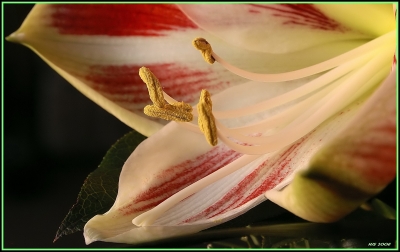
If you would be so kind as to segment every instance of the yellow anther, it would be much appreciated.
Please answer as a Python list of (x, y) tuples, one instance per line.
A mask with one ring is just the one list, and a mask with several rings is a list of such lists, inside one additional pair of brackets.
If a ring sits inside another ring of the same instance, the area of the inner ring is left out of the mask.
[(170, 104), (166, 105), (166, 106), (170, 105), (168, 106), (173, 106), (174, 108), (183, 112), (186, 112), (191, 113), (193, 110), (192, 106), (189, 104), (187, 104), (183, 102), (176, 102), (171, 105)]
[(141, 67), (139, 70), (139, 75), (142, 80), (146, 83), (149, 93), (150, 98), (154, 105), (161, 108), (165, 106), (167, 103), (164, 98), (162, 88), (158, 79), (149, 69), (145, 67)]
[(173, 105), (168, 104), (163, 108), (161, 108), (154, 105), (147, 105), (144, 109), (144, 113), (149, 116), (163, 119), (171, 121), (188, 122), (192, 121), (193, 120), (193, 116), (191, 112), (183, 112), (182, 108), (173, 106)]
[(156, 76), (146, 67), (139, 68), (139, 75), (146, 84), (149, 92), (150, 98), (153, 101), (154, 105), (149, 105), (144, 108), (144, 113), (149, 116), (154, 117), (161, 118), (166, 120), (184, 122), (189, 122), (193, 120), (192, 110), (192, 106), (183, 102), (176, 102), (172, 104), (167, 103), (164, 98), (163, 91), (160, 83)]
[(212, 104), (211, 97), (208, 91), (206, 90), (202, 90), (199, 102), (197, 106), (198, 114), (198, 124), (200, 129), (204, 134), (208, 143), (213, 146), (218, 145), (217, 131), (215, 123), (215, 119), (212, 113)]
[(210, 63), (208, 64), (212, 64), (216, 61), (215, 60), (212, 55), (212, 48), (210, 44), (203, 38), (197, 38), (192, 41), (195, 48), (201, 51), (202, 55), (206, 62)]

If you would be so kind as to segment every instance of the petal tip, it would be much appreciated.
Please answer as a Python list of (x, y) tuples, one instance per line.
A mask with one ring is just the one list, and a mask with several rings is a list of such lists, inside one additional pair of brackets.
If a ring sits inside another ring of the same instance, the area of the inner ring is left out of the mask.
[(96, 240), (93, 239), (87, 235), (87, 230), (84, 231), (84, 236), (85, 244), (88, 245), (96, 241)]
[(85, 244), (88, 245), (92, 243), (93, 242), (95, 241), (89, 238), (85, 237), (84, 236), (85, 242)]
[(7, 41), (17, 43), (22, 43), (23, 40), (25, 36), (25, 35), (26, 34), (22, 33), (15, 32), (11, 34), (5, 38)]

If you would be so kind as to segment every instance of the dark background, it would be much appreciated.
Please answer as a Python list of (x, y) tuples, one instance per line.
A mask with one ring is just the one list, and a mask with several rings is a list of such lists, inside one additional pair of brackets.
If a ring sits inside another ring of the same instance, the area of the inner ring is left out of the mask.
[[(29, 248), (108, 247), (120, 247), (115, 244), (97, 242), (89, 246), (85, 246), (82, 231), (60, 238), (56, 243), (52, 242), (58, 228), (68, 211), (75, 202), (81, 186), (89, 173), (97, 168), (108, 148), (131, 129), (88, 99), (63, 79), (33, 52), (24, 46), (7, 42), (3, 38), (4, 48), (4, 150), (4, 200), (4, 248)], [(33, 6), (25, 4), (4, 4), (4, 35), (6, 36), (17, 30)], [(394, 181), (386, 190), (377, 197), (395, 207), (396, 205), (396, 185)]]
[[(75, 202), (80, 189), (87, 175), (97, 168), (110, 146), (131, 129), (80, 93), (53, 70), (31, 50), (21, 45), (8, 42), (3, 39), (4, 47), (4, 168), (4, 247), (44, 247), (86, 247), (82, 232), (66, 236), (53, 243), (56, 232), (64, 217)], [(33, 6), (26, 4), (4, 4), (4, 37), (17, 30)], [(91, 246), (113, 246), (113, 244), (95, 243)]]

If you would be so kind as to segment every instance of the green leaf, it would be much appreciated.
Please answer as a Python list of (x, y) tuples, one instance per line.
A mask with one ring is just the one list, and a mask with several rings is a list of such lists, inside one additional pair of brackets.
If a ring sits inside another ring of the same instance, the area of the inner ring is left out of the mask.
[(134, 150), (146, 137), (134, 131), (132, 131), (121, 138), (109, 149), (98, 168), (87, 177), (78, 195), (77, 201), (72, 207), (62, 222), (56, 234), (54, 242), (61, 237), (78, 231), (82, 231), (84, 226), (89, 219), (98, 214), (102, 214), (109, 210), (114, 203), (117, 195), (119, 177), (122, 167), (127, 159)]

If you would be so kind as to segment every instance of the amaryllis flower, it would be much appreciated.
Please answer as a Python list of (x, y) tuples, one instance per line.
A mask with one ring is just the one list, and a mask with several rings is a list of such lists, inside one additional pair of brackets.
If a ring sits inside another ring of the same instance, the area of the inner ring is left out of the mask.
[[(133, 243), (196, 232), (230, 220), (268, 199), (309, 221), (332, 222), (340, 219), (382, 190), (396, 176), (396, 40), (395, 9), (390, 4), (326, 5), (283, 4), (279, 5), (101, 5), (36, 5), (19, 30), (8, 39), (27, 45), (40, 55), (46, 62), (84, 94), (134, 129), (150, 137), (139, 145), (126, 162), (121, 172), (117, 199), (110, 210), (89, 220), (84, 229), (85, 242), (102, 241)], [(200, 53), (190, 44), (194, 37), (196, 46), (209, 61), (216, 61), (213, 65), (203, 62)], [(142, 112), (147, 104), (147, 114), (160, 115), (165, 119), (151, 118)]]

